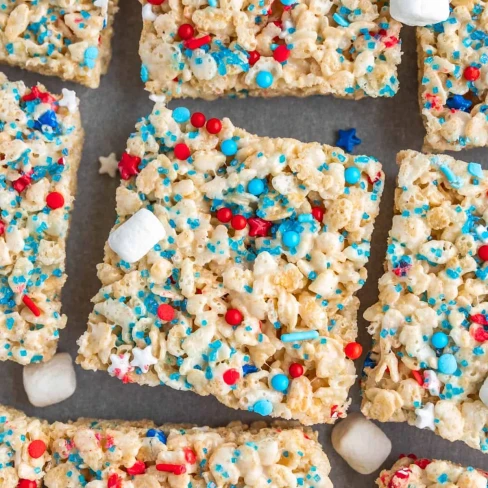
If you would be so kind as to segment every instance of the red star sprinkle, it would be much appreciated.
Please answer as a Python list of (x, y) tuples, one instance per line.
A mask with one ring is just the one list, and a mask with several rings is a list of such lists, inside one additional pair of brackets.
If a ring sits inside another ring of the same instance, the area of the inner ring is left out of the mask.
[(124, 152), (120, 161), (118, 164), (118, 168), (122, 179), (127, 180), (132, 176), (138, 175), (139, 171), (138, 167), (141, 161), (141, 158), (129, 154)]
[(12, 183), (13, 188), (19, 193), (22, 193), (25, 189), (25, 188), (31, 184), (31, 179), (30, 175), (26, 174), (24, 174)]
[(250, 217), (248, 220), (249, 228), (250, 226), (249, 236), (254, 237), (264, 237), (268, 236), (269, 231), (273, 225), (273, 223), (262, 219), (258, 217)]
[(51, 105), (52, 109), (56, 111), (58, 109), (58, 105), (55, 98), (51, 94), (47, 92), (41, 92), (37, 86), (33, 86), (29, 94), (23, 96), (22, 99), (24, 101), (32, 101), (38, 99), (43, 103)]

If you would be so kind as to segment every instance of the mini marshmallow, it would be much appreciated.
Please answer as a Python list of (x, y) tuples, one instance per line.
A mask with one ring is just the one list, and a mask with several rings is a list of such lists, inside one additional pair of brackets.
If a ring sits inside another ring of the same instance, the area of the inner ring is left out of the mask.
[(76, 389), (76, 376), (71, 357), (68, 353), (58, 353), (47, 363), (32, 364), (25, 366), (23, 370), (23, 384), (30, 403), (37, 407), (44, 407), (59, 403), (72, 396)]
[(439, 23), (447, 20), (450, 14), (449, 5), (449, 0), (390, 0), (390, 15), (396, 20), (404, 24), (411, 26), (424, 26)]
[(338, 453), (350, 466), (354, 470), (362, 474), (370, 474), (377, 470), (384, 462), (388, 457), (392, 448), (391, 442), (387, 436), (382, 432), (380, 428), (359, 413), (352, 413), (347, 417), (338, 423), (333, 429), (331, 438), (333, 447)]
[(133, 263), (139, 260), (143, 257), (161, 240), (165, 237), (166, 232), (162, 224), (156, 216), (150, 211), (146, 209), (141, 209), (109, 235), (108, 243), (109, 246), (120, 258), (128, 263)]
[(479, 393), (480, 400), (488, 407), (488, 377), (487, 377), (481, 387)]

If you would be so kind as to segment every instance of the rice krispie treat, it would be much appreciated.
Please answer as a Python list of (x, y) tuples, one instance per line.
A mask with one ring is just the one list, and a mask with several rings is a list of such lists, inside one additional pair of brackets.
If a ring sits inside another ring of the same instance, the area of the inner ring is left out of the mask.
[(117, 222), (105, 248), (104, 262), (97, 267), (102, 287), (93, 300), (95, 304), (86, 333), (80, 338), (78, 362), (87, 370), (105, 370), (123, 381), (155, 386), (165, 384), (179, 390), (191, 390), (201, 395), (212, 395), (229, 407), (287, 419), (294, 418), (305, 424), (332, 422), (348, 408), (348, 391), (356, 376), (353, 362), (362, 352), (356, 342), (358, 300), (354, 293), (364, 285), (372, 231), (385, 179), (379, 163), (371, 157), (346, 155), (341, 149), (315, 143), (255, 136), (233, 126), (229, 119), (210, 119), (181, 107), (172, 111), (157, 103), (151, 115), (139, 121), (119, 164), (122, 181), (117, 193)]
[(341, 97), (357, 99), (367, 96), (376, 97), (392, 97), (398, 90), (397, 68), (401, 57), (399, 35), (401, 24), (391, 18), (387, 0), (267, 0), (232, 3), (227, 0), (205, 2), (176, 0), (169, 2), (142, 0), (144, 22), (139, 51), (142, 62), (141, 76), (149, 91), (172, 98), (191, 97), (214, 99), (220, 96), (305, 96), (317, 94), (331, 94)]
[(332, 484), (329, 478), (330, 464), (318, 441), (317, 434), (308, 429), (275, 426), (269, 429), (262, 422), (248, 426), (235, 422), (226, 427), (214, 428), (167, 424), (159, 427), (148, 421), (129, 422), (121, 421), (101, 421), (84, 419), (68, 423), (57, 422), (51, 425), (38, 419), (26, 417), (23, 413), (0, 406), (0, 483), (3, 488), (35, 488), (39, 486), (47, 488), (204, 488), (261, 487), (266, 486), (288, 488), (331, 488)]
[(466, 148), (488, 146), (488, 121), (486, 116), (488, 91), (488, 46), (484, 40), (488, 35), (486, 1), (477, 0), (451, 0), (451, 14), (447, 21), (431, 26), (419, 28), (417, 32), (420, 76), (420, 105), (427, 133), (424, 146), (426, 151), (460, 150)]
[(445, 486), (451, 488), (485, 488), (488, 484), (488, 473), (470, 467), (463, 467), (448, 461), (432, 460), (422, 458), (418, 458), (411, 455), (403, 457), (395, 463), (391, 470), (383, 470), (376, 482), (380, 488), (437, 488), (441, 486)]
[(21, 82), (10, 82), (0, 72), (0, 155), (1, 160), (0, 171), (0, 361), (10, 359), (23, 364), (49, 360), (55, 354), (59, 330), (66, 326), (66, 316), (61, 313), (60, 292), (66, 279), (65, 266), (65, 246), (76, 187), (76, 173), (81, 156), (83, 137), (77, 98), (74, 91), (63, 89), (63, 95), (51, 95), (42, 84), (29, 89)]
[(462, 440), (473, 448), (488, 452), (488, 307), (487, 296), (488, 258), (488, 173), (477, 163), (465, 163), (446, 156), (426, 155), (406, 150), (397, 156), (400, 168), (395, 199), (395, 213), (390, 233), (384, 274), (379, 283), (379, 301), (365, 312), (364, 317), (370, 322), (369, 331), (373, 338), (373, 348), (365, 364), (363, 382), (363, 413), (371, 418), (383, 421), (405, 421), (420, 428), (428, 428), (449, 441)]
[(106, 73), (111, 55), (111, 47), (110, 43), (113, 32), (112, 25), (117, 8), (118, 0), (12, 0), (3, 2), (0, 12), (0, 62), (46, 75), (54, 75), (66, 80), (74, 81), (92, 88), (98, 88), (101, 75)]

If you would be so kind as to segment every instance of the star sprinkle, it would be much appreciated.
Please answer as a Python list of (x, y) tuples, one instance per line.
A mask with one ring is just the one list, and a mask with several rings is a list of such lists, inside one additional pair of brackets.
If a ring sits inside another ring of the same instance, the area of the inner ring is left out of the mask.
[(120, 161), (118, 164), (118, 168), (120, 172), (122, 179), (127, 180), (132, 176), (138, 175), (139, 171), (138, 167), (141, 161), (141, 158), (131, 155), (126, 152), (124, 152)]
[(273, 225), (273, 223), (262, 219), (258, 217), (250, 217), (247, 221), (250, 227), (249, 236), (254, 237), (264, 237), (268, 236), (269, 231)]
[(74, 113), (77, 111), (78, 107), (78, 101), (76, 97), (76, 92), (72, 90), (69, 90), (63, 87), (62, 92), (62, 98), (58, 101), (59, 105), (62, 106), (67, 107), (70, 113)]
[(428, 371), (424, 371), (424, 387), (428, 390), (431, 395), (436, 396), (440, 396), (440, 390), (441, 384), (436, 372), (431, 370), (426, 370)]
[(415, 423), (416, 427), (423, 429), (427, 428), (435, 432), (434, 413), (434, 404), (429, 402), (422, 408), (414, 410), (417, 417)]
[(118, 166), (118, 161), (116, 157), (115, 153), (111, 153), (108, 157), (99, 157), (100, 168), (99, 169), (99, 174), (107, 174), (112, 178), (116, 177)]
[(352, 128), (348, 130), (338, 130), (339, 136), (336, 145), (341, 148), (345, 151), (349, 153), (353, 151), (355, 146), (361, 144), (362, 141), (356, 135), (356, 129)]
[(112, 354), (110, 356), (111, 365), (108, 368), (108, 373), (113, 376), (117, 377), (119, 379), (123, 380), (128, 373), (132, 371), (132, 367), (129, 365), (129, 361), (130, 353), (118, 354), (120, 355)]
[(143, 373), (147, 373), (149, 369), (149, 366), (153, 365), (157, 363), (157, 359), (152, 355), (151, 346), (147, 346), (146, 348), (142, 349), (135, 347), (132, 351), (134, 358), (131, 362), (130, 365), (137, 368), (141, 369)]

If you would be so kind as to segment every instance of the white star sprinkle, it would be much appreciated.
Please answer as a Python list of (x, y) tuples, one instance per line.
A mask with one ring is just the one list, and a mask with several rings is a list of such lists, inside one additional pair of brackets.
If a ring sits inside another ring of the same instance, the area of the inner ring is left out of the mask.
[(140, 368), (144, 373), (148, 372), (149, 366), (157, 363), (158, 361), (152, 354), (151, 350), (151, 346), (147, 346), (144, 350), (137, 347), (135, 347), (132, 351), (134, 358), (131, 362), (131, 366)]
[(123, 380), (126, 374), (133, 370), (129, 365), (129, 361), (130, 353), (118, 354), (120, 355), (112, 354), (111, 353), (110, 358), (111, 364), (108, 369), (108, 373), (113, 376), (117, 377), (119, 379)]
[(142, 7), (142, 19), (145, 20), (153, 22), (156, 20), (157, 16), (152, 10), (152, 6), (149, 2)]
[(418, 428), (422, 429), (426, 428), (435, 431), (435, 427), (434, 418), (435, 420), (434, 411), (434, 404), (429, 402), (422, 408), (414, 410), (417, 416), (415, 424)]
[(426, 370), (424, 373), (424, 379), (425, 377), (424, 386), (427, 390), (428, 388), (429, 393), (434, 396), (440, 396), (440, 391), (441, 383), (435, 371), (430, 370)]
[(111, 153), (108, 157), (99, 157), (100, 166), (99, 170), (99, 174), (107, 174), (113, 178), (116, 176), (118, 168), (118, 161), (116, 157), (115, 153)]
[(95, 0), (94, 5), (97, 7), (101, 8), (103, 14), (105, 14), (107, 12), (108, 8), (108, 0)]
[(150, 100), (155, 102), (156, 103), (164, 103), (166, 99), (166, 96), (164, 95), (158, 95), (152, 94), (148, 96)]
[(78, 107), (78, 101), (76, 97), (76, 92), (72, 90), (69, 90), (63, 87), (62, 92), (62, 97), (59, 101), (59, 105), (62, 106), (67, 107), (70, 113), (74, 113), (77, 111)]

